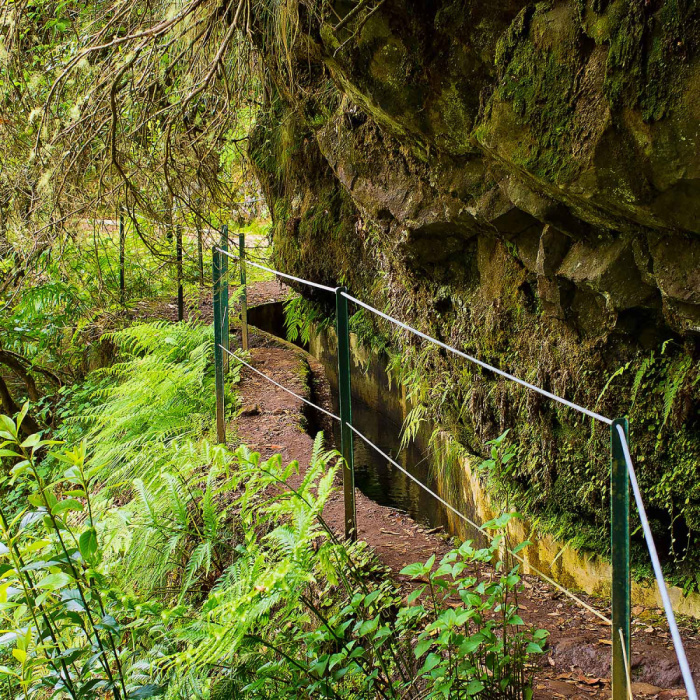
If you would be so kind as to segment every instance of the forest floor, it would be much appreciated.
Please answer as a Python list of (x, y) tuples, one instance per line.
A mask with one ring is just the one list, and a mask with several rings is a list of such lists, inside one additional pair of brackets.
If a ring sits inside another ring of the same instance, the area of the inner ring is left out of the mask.
[[(610, 628), (596, 616), (534, 576), (527, 575), (522, 578), (525, 589), (518, 599), (520, 613), (526, 624), (550, 630), (549, 649), (535, 672), (534, 698), (569, 698), (576, 700), (610, 698)], [(305, 404), (243, 366), (238, 389), (243, 406), (241, 414), (229, 425), (229, 436), (236, 439), (232, 448), (243, 442), (266, 459), (279, 452), (285, 462), (298, 461), (302, 468), (309, 463), (313, 445), (312, 428), (323, 428), (326, 435), (333, 436), (329, 426), (311, 416)], [(438, 559), (452, 548), (447, 537), (417, 523), (404, 512), (375, 503), (358, 490), (356, 494), (358, 537), (368, 543), (407, 595), (415, 585), (399, 573), (408, 563), (427, 560), (434, 553)], [(632, 672), (634, 698), (666, 700), (686, 697), (668, 629), (661, 610), (635, 607), (633, 611)], [(320, 365), (314, 358), (297, 347), (251, 328), (250, 339), (252, 365), (282, 385), (329, 410), (331, 406), (330, 388)], [(683, 621), (681, 631), (695, 679), (700, 677), (700, 628), (696, 622)], [(250, 286), (248, 295), (249, 305), (284, 299), (287, 289), (275, 282), (261, 282)], [(324, 511), (324, 519), (339, 534), (343, 533), (344, 509), (342, 490), (333, 494)], [(176, 303), (150, 304), (138, 311), (140, 316), (176, 319)], [(190, 309), (188, 316), (211, 322), (211, 296), (202, 295), (198, 307)], [(609, 617), (611, 611), (600, 600), (579, 594), (589, 604)], [(232, 332), (231, 343), (234, 348), (240, 345)], [(313, 387), (308, 384), (309, 369)]]

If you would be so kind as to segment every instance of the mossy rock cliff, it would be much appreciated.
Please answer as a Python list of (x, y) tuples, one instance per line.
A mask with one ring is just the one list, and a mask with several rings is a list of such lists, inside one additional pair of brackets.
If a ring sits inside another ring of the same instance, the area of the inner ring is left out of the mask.
[[(689, 582), (700, 568), (700, 374), (697, 368), (700, 333), (700, 60), (700, 9), (692, 0), (567, 0), (533, 3), (515, 0), (308, 2), (290, 2), (254, 27), (265, 63), (265, 100), (249, 150), (273, 214), (276, 261), (292, 273), (330, 284), (342, 283), (373, 304), (508, 371), (610, 416), (630, 415), (635, 454), (670, 573)], [(608, 435), (576, 415), (437, 351), (391, 335), (389, 328), (375, 324), (373, 332), (403, 346), (404, 376), (421, 377), (413, 396), (471, 452), (481, 453), (485, 442), (509, 427), (521, 450), (512, 482), (524, 507), (563, 525), (565, 532), (587, 533), (591, 546), (605, 549), (607, 524)]]

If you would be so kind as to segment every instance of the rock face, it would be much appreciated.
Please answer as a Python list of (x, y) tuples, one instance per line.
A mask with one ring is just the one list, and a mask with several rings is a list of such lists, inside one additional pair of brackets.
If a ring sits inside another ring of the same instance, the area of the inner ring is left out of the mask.
[[(332, 283), (342, 280), (358, 293), (443, 338), (466, 345), (486, 358), (546, 384), (621, 415), (646, 404), (650, 450), (662, 453), (675, 438), (665, 435), (671, 425), (689, 432), (682, 440), (700, 455), (696, 357), (700, 328), (700, 10), (695, 0), (562, 0), (534, 3), (517, 0), (369, 0), (324, 2), (289, 2), (272, 26), (288, 28), (282, 37), (261, 23), (257, 35), (266, 66), (266, 104), (251, 142), (251, 155), (273, 213), (278, 261), (298, 273)], [(458, 420), (463, 439), (472, 449), (517, 416), (543, 411), (533, 398), (498, 408), (492, 392), (481, 402), (480, 378), (461, 387), (472, 417)], [(581, 487), (600, 510), (600, 493), (590, 493), (585, 469), (577, 478), (542, 464), (554, 454), (533, 454), (528, 454), (539, 466), (522, 472), (521, 481), (540, 479), (565, 510), (582, 509), (570, 489)], [(658, 500), (668, 509), (693, 480), (694, 469), (685, 466)], [(568, 421), (558, 414), (529, 429), (547, 446)], [(700, 525), (698, 488), (695, 506), (681, 506), (683, 535)], [(428, 377), (442, 369), (439, 360), (423, 361)], [(609, 397), (609, 387), (621, 383), (623, 396)], [(601, 489), (605, 490), (605, 465), (597, 465)], [(660, 466), (649, 469), (649, 479), (666, 472)], [(650, 356), (641, 378), (633, 375)], [(605, 384), (619, 368), (621, 380)]]

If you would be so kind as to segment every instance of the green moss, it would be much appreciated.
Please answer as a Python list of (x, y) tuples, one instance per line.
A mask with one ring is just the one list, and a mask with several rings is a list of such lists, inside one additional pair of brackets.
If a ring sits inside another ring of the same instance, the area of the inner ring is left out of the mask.
[(645, 121), (655, 121), (667, 116), (681, 94), (688, 65), (697, 53), (697, 47), (700, 34), (700, 19), (692, 0), (665, 0), (658, 7), (640, 0), (618, 0), (605, 11), (609, 35), (609, 48), (604, 91), (613, 106), (618, 108), (625, 106), (640, 109)]
[(497, 46), (496, 59), (500, 81), (493, 99), (510, 104), (515, 115), (534, 135), (534, 143), (529, 145), (523, 144), (523, 150), (515, 155), (514, 160), (539, 177), (551, 181), (569, 178), (578, 167), (571, 157), (574, 108), (573, 94), (576, 84), (576, 70), (566, 46), (538, 48), (529, 37), (532, 24), (538, 22), (538, 17), (529, 6), (521, 11)]

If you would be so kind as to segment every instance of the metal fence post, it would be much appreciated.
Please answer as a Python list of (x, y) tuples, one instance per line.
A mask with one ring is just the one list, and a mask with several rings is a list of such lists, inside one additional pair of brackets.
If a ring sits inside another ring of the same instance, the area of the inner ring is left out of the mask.
[(177, 297), (178, 321), (183, 321), (184, 317), (184, 302), (183, 279), (183, 237), (181, 224), (176, 224), (176, 248), (177, 270)]
[[(229, 288), (228, 265), (228, 256), (221, 253), (221, 307), (223, 327), (222, 328), (222, 344), (226, 350), (230, 351), (229, 326)], [(222, 250), (228, 252), (228, 226), (224, 224), (221, 231), (221, 237), (220, 246)], [(224, 373), (228, 373), (229, 365), (229, 355), (224, 351), (223, 365), (224, 369)]]
[(202, 225), (199, 217), (195, 217), (195, 223), (197, 234), (198, 256), (198, 269), (200, 290), (204, 288), (204, 268), (203, 245), (203, 240)]
[(124, 222), (124, 217), (121, 212), (119, 215), (119, 254), (120, 258), (119, 277), (120, 299), (120, 303), (124, 305), (125, 299), (125, 266), (126, 244), (126, 238)]
[(342, 293), (348, 291), (343, 287), (338, 287), (336, 291), (336, 325), (338, 344), (338, 364), (339, 404), (341, 424), (341, 452), (344, 461), (343, 468), (343, 482), (345, 513), (345, 538), (355, 541), (357, 537), (357, 530), (354, 482), (353, 433), (350, 427), (352, 423), (351, 408), (350, 358), (350, 339), (348, 309), (348, 302)]
[(631, 599), (630, 556), (629, 487), (629, 475), (617, 426), (622, 426), (627, 440), (629, 433), (628, 419), (624, 418), (614, 420), (610, 428), (611, 432), (611, 547), (612, 569), (612, 686), (613, 700), (627, 700), (629, 694), (627, 672), (626, 666), (631, 662), (630, 631)]
[(242, 349), (246, 352), (249, 348), (248, 326), (247, 305), (247, 274), (245, 256), (245, 233), (239, 233), (239, 249), (240, 271), (240, 282), (242, 290), (241, 297), (241, 311), (242, 333)]
[(221, 258), (225, 256), (216, 249), (212, 249), (213, 261), (212, 267), (213, 275), (213, 303), (214, 325), (214, 338), (215, 346), (214, 351), (215, 363), (216, 416), (217, 443), (225, 443), (226, 437), (224, 410), (224, 381), (223, 360), (224, 352), (222, 348), (223, 332), (222, 334), (223, 324), (221, 285)]

